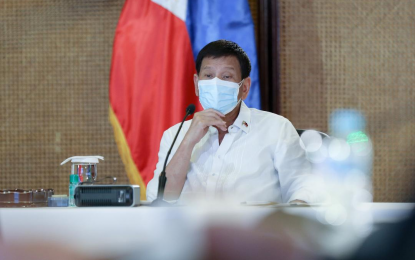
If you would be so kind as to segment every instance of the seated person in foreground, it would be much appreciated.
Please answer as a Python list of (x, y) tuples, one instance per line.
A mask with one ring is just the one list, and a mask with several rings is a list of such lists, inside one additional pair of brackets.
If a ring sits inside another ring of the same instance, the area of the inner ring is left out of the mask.
[[(223, 40), (208, 43), (199, 53), (196, 60), (196, 68), (197, 72), (194, 76), (195, 91), (204, 110), (195, 114), (193, 119), (185, 122), (174, 146), (166, 170), (167, 182), (164, 196), (164, 200), (179, 200), (184, 204), (186, 200), (195, 198), (208, 199), (228, 199), (239, 202), (251, 202), (255, 201), (285, 203), (296, 201), (311, 203), (316, 202), (316, 179), (311, 173), (311, 165), (306, 159), (305, 152), (300, 145), (300, 138), (290, 121), (279, 115), (247, 107), (243, 101), (247, 98), (251, 84), (250, 72), (251, 66), (247, 54), (234, 42)], [(159, 158), (153, 178), (147, 185), (147, 201), (153, 201), (157, 196), (158, 180), (166, 155), (180, 124), (177, 124), (164, 132), (160, 145)]]

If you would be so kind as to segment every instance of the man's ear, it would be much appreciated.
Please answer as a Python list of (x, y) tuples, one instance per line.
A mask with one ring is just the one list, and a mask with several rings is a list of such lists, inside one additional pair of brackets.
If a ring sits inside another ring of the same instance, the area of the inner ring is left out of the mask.
[(251, 79), (252, 78), (249, 77), (245, 78), (241, 87), (241, 91), (240, 91), (242, 95), (241, 98), (243, 100), (245, 100), (247, 97), (249, 93), (251, 85)]
[(199, 96), (198, 83), (198, 75), (196, 74), (194, 74), (194, 78), (195, 92), (196, 96)]

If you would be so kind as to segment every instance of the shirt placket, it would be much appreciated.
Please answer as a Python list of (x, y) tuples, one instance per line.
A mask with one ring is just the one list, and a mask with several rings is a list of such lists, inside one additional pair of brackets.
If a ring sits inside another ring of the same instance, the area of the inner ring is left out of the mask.
[[(229, 150), (233, 142), (235, 137), (235, 133), (229, 133), (224, 136), (224, 138), (221, 144), (213, 155), (213, 161), (211, 171), (208, 176), (207, 182), (206, 185), (206, 195), (210, 198), (215, 198), (216, 193), (216, 189), (220, 174), (224, 174), (221, 172), (223, 168), (224, 160), (226, 154)], [(216, 133), (216, 145), (218, 145), (218, 136)]]

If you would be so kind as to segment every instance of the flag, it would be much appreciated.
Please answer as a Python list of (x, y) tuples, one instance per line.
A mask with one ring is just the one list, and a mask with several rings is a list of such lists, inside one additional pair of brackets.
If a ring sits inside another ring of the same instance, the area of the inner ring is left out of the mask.
[[(252, 64), (252, 83), (251, 92), (247, 101), (248, 106), (260, 108), (258, 77), (253, 24), (247, 0), (223, 1), (211, 0), (126, 0), (115, 33), (110, 78), (109, 97), (110, 101), (109, 118), (113, 128), (115, 138), (121, 158), (125, 166), (130, 183), (141, 185), (141, 199), (145, 200), (145, 186), (152, 178), (158, 158), (160, 140), (164, 131), (182, 120), (187, 106), (191, 103), (195, 104), (197, 112), (202, 109), (194, 90), (193, 76), (196, 72), (195, 67), (195, 57), (201, 48), (209, 42), (220, 39), (226, 39), (236, 42), (247, 52)], [(203, 30), (216, 30), (208, 33)]]

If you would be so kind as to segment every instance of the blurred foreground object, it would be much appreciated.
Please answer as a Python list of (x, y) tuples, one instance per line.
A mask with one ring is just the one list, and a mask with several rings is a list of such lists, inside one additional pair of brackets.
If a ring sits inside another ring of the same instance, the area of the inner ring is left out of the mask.
[(319, 224), (300, 217), (278, 213), (270, 216), (261, 223), (256, 230), (247, 230), (231, 228), (226, 228), (214, 227), (209, 229), (207, 243), (208, 241), (207, 259), (224, 259), (228, 260), (255, 259), (280, 259), (289, 260), (310, 259), (333, 260), (337, 259), (350, 260), (388, 260), (392, 259), (409, 260), (414, 259), (415, 253), (415, 211), (407, 218), (399, 222), (384, 224), (359, 244), (357, 250), (352, 250), (347, 258), (341, 255), (333, 256), (328, 256), (320, 248), (326, 243), (330, 243), (328, 239), (324, 239), (324, 233), (330, 232), (328, 226), (322, 228)]
[[(222, 247), (232, 243), (234, 248), (239, 247), (238, 255), (245, 252), (248, 257), (255, 253), (261, 259), (259, 254), (275, 256), (279, 249), (284, 250), (281, 256), (296, 252), (300, 255), (313, 256), (329, 255), (338, 259), (343, 253), (343, 249), (330, 255), (327, 249), (341, 233), (337, 226), (320, 223), (316, 217), (316, 210), (312, 207), (298, 207), (274, 205), (270, 206), (237, 206), (219, 201), (191, 207), (159, 208), (139, 206), (141, 207), (57, 208), (38, 208), (22, 209), (14, 208), (0, 209), (0, 242), (6, 246), (43, 245), (47, 245), (51, 248), (64, 248), (70, 252), (75, 252), (84, 258), (165, 260), (192, 260), (203, 259), (215, 245), (210, 244), (210, 230), (219, 230), (215, 237), (219, 236), (226, 240)], [(414, 204), (395, 203), (374, 203), (371, 209), (375, 224), (389, 225), (409, 215), (414, 208)], [(348, 248), (356, 241), (344, 240), (344, 247)], [(231, 245), (226, 253), (231, 254)], [(351, 249), (349, 255), (356, 251)], [(355, 232), (343, 229), (344, 232)], [(269, 240), (266, 244), (260, 242)], [(272, 250), (269, 254), (266, 250)]]
[[(88, 258), (80, 256), (76, 251), (66, 249), (62, 247), (48, 243), (48, 244), (35, 243), (25, 244), (5, 245), (0, 242), (0, 259), (5, 260), (21, 260), (25, 259), (36, 260), (92, 260), (100, 260), (97, 258)], [(104, 260), (104, 257), (99, 259)]]
[(348, 256), (373, 229), (373, 218), (370, 209), (373, 199), (372, 190), (372, 174), (373, 150), (371, 141), (365, 132), (365, 120), (363, 115), (355, 110), (341, 109), (333, 112), (330, 117), (330, 139), (313, 130), (304, 131), (301, 135), (302, 147), (306, 151), (308, 160), (313, 164), (313, 173), (323, 178), (325, 183), (325, 207), (314, 207), (318, 221), (322, 224), (332, 226), (332, 232), (325, 234), (325, 243), (323, 247), (326, 254), (336, 256)]

